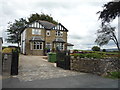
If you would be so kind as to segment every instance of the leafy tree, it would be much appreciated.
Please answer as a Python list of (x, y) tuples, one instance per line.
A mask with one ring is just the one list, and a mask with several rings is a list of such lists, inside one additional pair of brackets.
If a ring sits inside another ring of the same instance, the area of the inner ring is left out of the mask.
[(30, 14), (32, 15), (28, 18), (29, 23), (33, 22), (37, 20), (42, 20), (50, 22), (54, 24), (58, 24), (57, 23), (54, 19), (53, 21), (53, 17), (50, 16), (50, 15), (42, 13), (43, 14), (39, 14), (38, 13), (34, 14)]
[(103, 10), (98, 12), (96, 13), (101, 15), (99, 15), (99, 19), (101, 19), (101, 23), (102, 21), (100, 29), (97, 31), (98, 36), (96, 40), (95, 41), (98, 45), (103, 46), (101, 45), (109, 44), (107, 43), (111, 40), (113, 40), (117, 47), (120, 52), (120, 48), (119, 43), (116, 36), (115, 31), (115, 27), (110, 26), (110, 22), (112, 22), (115, 18), (120, 16), (120, 1), (116, 2), (109, 2), (106, 4), (104, 4), (103, 9)]
[(19, 20), (15, 20), (14, 23), (10, 22), (9, 24), (8, 22), (9, 26), (7, 30), (8, 38), (6, 39), (8, 43), (17, 43), (18, 44), (18, 48), (19, 46), (20, 41), (21, 37), (20, 34), (22, 30), (24, 30), (26, 25), (30, 23), (35, 21), (40, 20), (48, 21), (52, 23), (56, 24), (58, 23), (54, 20), (53, 19), (52, 17), (46, 14), (46, 15), (42, 13), (43, 14), (39, 14), (38, 13), (34, 14), (30, 14), (32, 15), (28, 18), (28, 20), (21, 18)]
[(100, 51), (100, 47), (96, 46), (93, 46), (92, 49), (94, 51)]
[(102, 26), (106, 21), (108, 23), (115, 19), (118, 15), (119, 18), (120, 14), (120, 1), (116, 2), (109, 2), (106, 4), (104, 4), (103, 9), (102, 11), (97, 12), (97, 14), (100, 14), (99, 19), (103, 20), (102, 21)]
[(104, 52), (106, 52), (106, 49), (101, 50)]
[(120, 52), (120, 50), (119, 43), (115, 34), (115, 27), (111, 27), (108, 23), (107, 25), (103, 25), (97, 32), (98, 36), (96, 40), (95, 41), (98, 45), (103, 46), (101, 45), (109, 44), (107, 43), (111, 40), (113, 40), (117, 47)]
[(27, 21), (25, 19), (21, 18), (19, 20), (15, 20), (14, 23), (10, 22), (9, 23), (8, 22), (9, 26), (7, 30), (8, 38), (5, 40), (9, 43), (17, 43), (19, 48), (20, 38), (21, 40), (20, 36), (20, 32), (24, 29), (26, 24), (27, 24)]

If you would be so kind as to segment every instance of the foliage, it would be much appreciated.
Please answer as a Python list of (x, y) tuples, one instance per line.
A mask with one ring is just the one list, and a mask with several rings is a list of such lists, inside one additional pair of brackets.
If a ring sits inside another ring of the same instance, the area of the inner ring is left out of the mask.
[(31, 16), (27, 19), (29, 20), (21, 18), (18, 20), (15, 19), (14, 23), (10, 22), (8, 24), (9, 26), (7, 30), (8, 38), (5, 40), (9, 43), (17, 43), (18, 45), (19, 48), (20, 38), (21, 40), (20, 36), (21, 38), (20, 34), (22, 30), (23, 31), (28, 24), (37, 20), (41, 20), (48, 21), (52, 23), (56, 24), (58, 23), (54, 20), (52, 19), (54, 18), (46, 14), (42, 14), (44, 13), (40, 14), (36, 13), (37, 14), (31, 14)]
[(43, 14), (39, 14), (37, 13), (35, 14), (31, 14), (31, 15), (28, 19), (29, 23), (39, 20), (42, 20), (50, 22), (54, 24), (58, 24), (57, 23), (54, 19), (53, 21), (53, 17), (50, 16), (50, 15), (42, 13)]
[(96, 46), (93, 46), (92, 49), (94, 51), (100, 51), (100, 47)]
[(119, 71), (117, 72), (109, 72), (107, 76), (105, 77), (111, 78), (115, 78), (120, 79), (120, 72)]
[(72, 51), (74, 52), (72, 53), (78, 53), (80, 51), (76, 49)]
[(104, 52), (106, 52), (106, 49), (101, 50)]
[(96, 59), (102, 58), (102, 55), (101, 55), (97, 53), (90, 53), (86, 54), (86, 57), (89, 58), (98, 58)]
[(110, 24), (106, 24), (108, 25), (103, 25), (97, 32), (98, 36), (96, 40), (95, 41), (98, 45), (102, 46), (106, 44), (109, 44), (107, 43), (111, 40), (113, 40), (116, 45), (117, 46), (119, 51), (120, 51), (119, 43), (118, 42), (117, 38), (115, 34), (115, 27), (111, 27)]
[(116, 2), (112, 1), (113, 2), (109, 2), (106, 4), (104, 4), (103, 9), (102, 11), (97, 12), (97, 14), (101, 14), (99, 16), (99, 20), (100, 18), (102, 23), (101, 24), (101, 30), (98, 30), (98, 36), (95, 42), (99, 45), (103, 45), (108, 44), (109, 41), (112, 40), (113, 40), (117, 47), (120, 52), (120, 48), (118, 42), (118, 41), (115, 34), (115, 27), (111, 27), (110, 24), (110, 22), (114, 20), (118, 15), (119, 18), (120, 14), (120, 1)]
[(112, 1), (113, 2), (107, 2), (109, 3), (105, 4), (104, 3), (103, 10), (96, 13), (100, 14), (99, 19), (103, 20), (102, 21), (102, 26), (105, 22), (109, 23), (110, 22), (118, 16), (119, 18), (120, 14), (120, 1), (116, 2)]
[(22, 18), (18, 20), (13, 21), (15, 22), (13, 23), (9, 22), (11, 23), (7, 23), (9, 24), (9, 28), (7, 30), (8, 37), (7, 40), (6, 38), (7, 42), (12, 43), (18, 43), (18, 47), (19, 47), (19, 43), (21, 38), (20, 37), (20, 32), (24, 29), (27, 22), (25, 19)]
[(2, 52), (5, 53), (13, 53), (11, 52), (15, 50), (15, 48), (4, 48)]

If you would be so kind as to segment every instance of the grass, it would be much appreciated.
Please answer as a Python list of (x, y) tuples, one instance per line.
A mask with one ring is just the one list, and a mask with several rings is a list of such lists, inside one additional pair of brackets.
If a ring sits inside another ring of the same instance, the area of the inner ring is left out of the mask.
[(120, 79), (120, 72), (109, 72), (107, 76), (104, 77), (108, 78), (115, 79)]

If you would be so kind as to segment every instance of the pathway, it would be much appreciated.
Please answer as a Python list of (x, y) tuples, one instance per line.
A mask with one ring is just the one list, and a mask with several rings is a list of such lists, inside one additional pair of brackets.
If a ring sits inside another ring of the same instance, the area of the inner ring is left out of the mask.
[(68, 70), (64, 70), (60, 68), (56, 67), (55, 68), (55, 63), (51, 63), (49, 62), (45, 59), (43, 59), (43, 56), (30, 56), (20, 55), (19, 70), (19, 75), (17, 77), (20, 79), (18, 80), (27, 81), (31, 81), (41, 79), (45, 79), (56, 78), (69, 76), (73, 76), (82, 74), (86, 74), (84, 73), (82, 73)]

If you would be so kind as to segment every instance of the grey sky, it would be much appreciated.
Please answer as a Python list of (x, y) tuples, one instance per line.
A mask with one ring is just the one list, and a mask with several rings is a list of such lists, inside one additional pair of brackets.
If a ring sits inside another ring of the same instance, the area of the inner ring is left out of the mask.
[[(86, 49), (90, 48), (96, 44), (94, 42), (96, 38), (96, 31), (99, 27), (100, 25), (100, 21), (98, 21), (98, 15), (95, 13), (102, 9), (103, 4), (107, 3), (108, 2), (112, 0), (8, 0), (10, 1), (5, 0), (1, 0), (0, 3), (0, 10), (2, 11), (0, 19), (0, 36), (3, 36), (4, 39), (7, 36), (5, 32), (5, 29), (6, 31), (8, 25), (6, 24), (10, 21), (12, 22), (15, 20), (13, 19), (26, 18), (30, 16), (30, 14), (36, 13), (40, 13), (42, 12), (46, 14), (52, 15), (53, 18), (64, 25), (69, 31), (68, 34), (68, 41), (73, 44), (75, 45), (74, 48), (81, 49)], [(104, 48), (111, 48), (116, 46), (111, 42), (110, 44), (103, 47)], [(114, 20), (113, 25), (116, 26), (117, 26), (118, 22), (117, 20)], [(5, 42), (3, 45), (7, 45), (9, 44)]]

